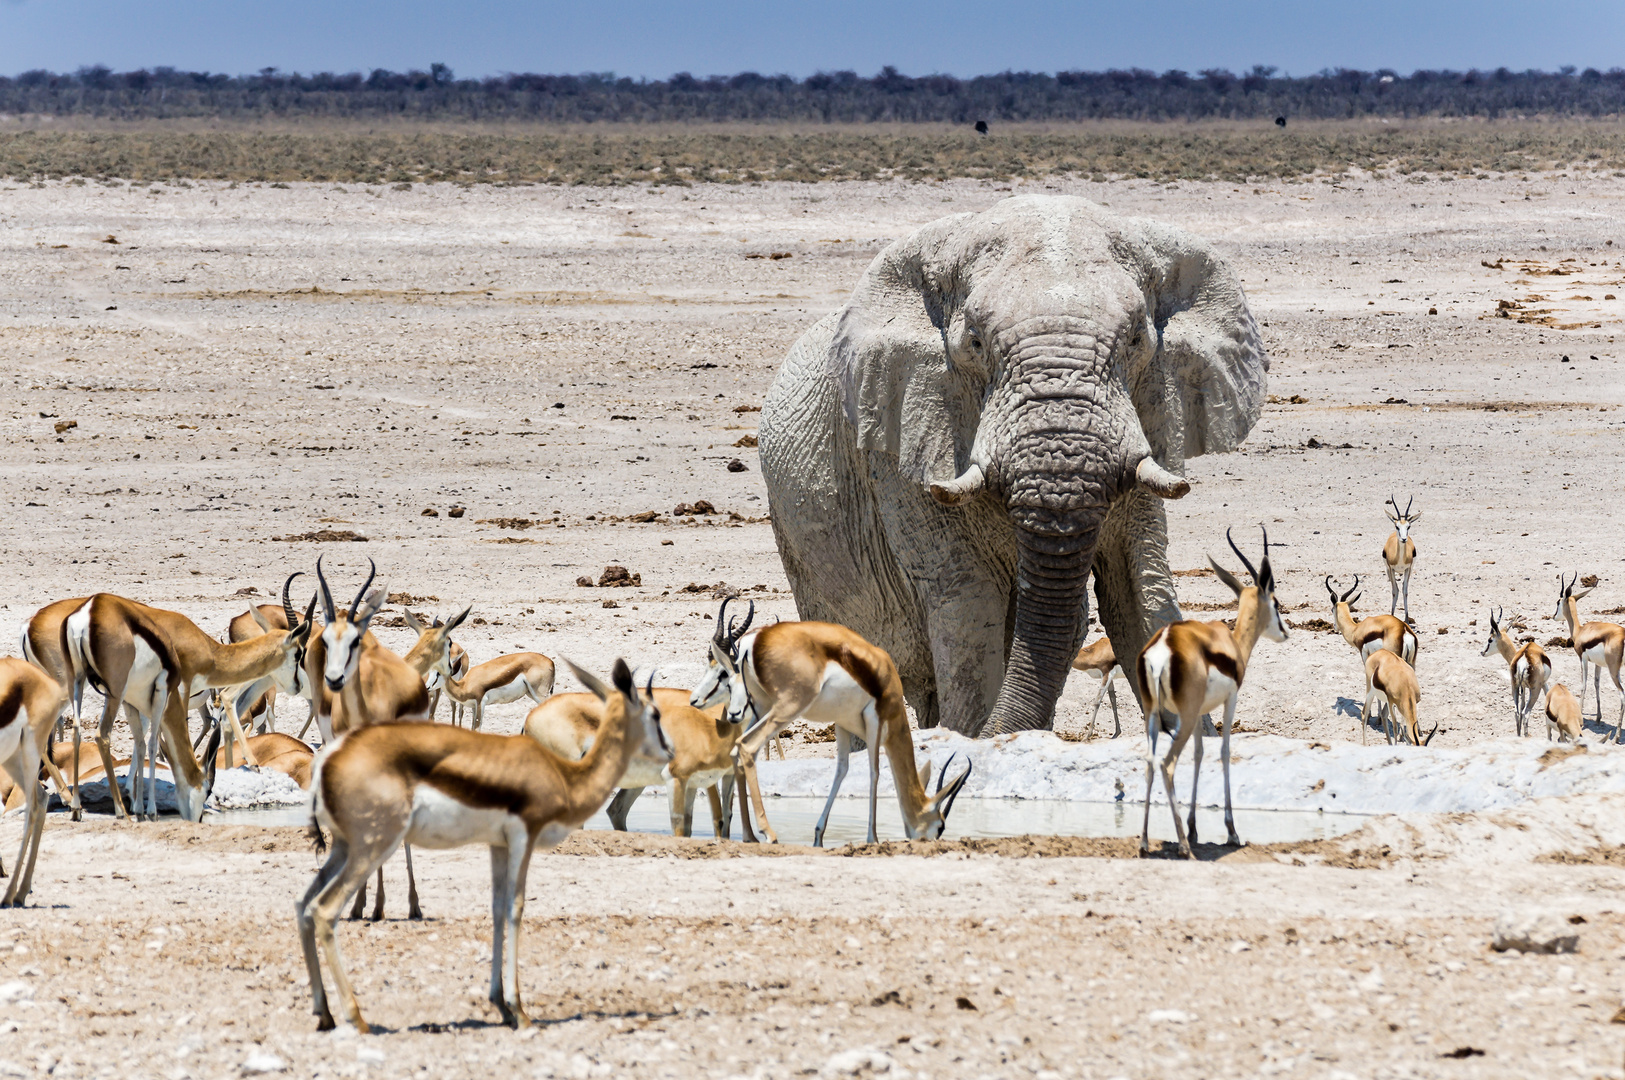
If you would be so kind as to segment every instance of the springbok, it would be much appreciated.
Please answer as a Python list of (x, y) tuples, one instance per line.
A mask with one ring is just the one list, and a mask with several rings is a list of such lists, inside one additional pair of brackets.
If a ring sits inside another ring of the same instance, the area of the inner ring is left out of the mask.
[(1101, 681), (1101, 686), (1095, 701), (1090, 723), (1085, 737), (1092, 739), (1102, 702), (1109, 694), (1114, 720), (1114, 739), (1120, 736), (1122, 731), (1117, 700), (1113, 680), (1124, 678), (1124, 673), (1118, 662), (1109, 638), (1104, 636), (1097, 641), (1082, 647), (1072, 662), (1072, 669), (1084, 672)]
[(66, 695), (64, 688), (38, 667), (21, 659), (0, 658), (0, 765), (25, 797), (25, 813), (21, 845), (10, 881), (0, 902), (0, 908), (22, 907), (28, 895), (43, 828), (46, 807), (45, 792), (39, 780), (43, 760), (47, 764), (61, 793), (63, 781), (46, 754), (50, 733), (62, 711)]
[(1385, 734), (1390, 745), (1395, 742), (1397, 732), (1402, 729), (1408, 735), (1413, 746), (1424, 746), (1429, 744), (1438, 727), (1424, 740), (1420, 735), (1417, 707), (1420, 694), (1415, 670), (1396, 655), (1386, 650), (1378, 650), (1368, 657), (1365, 665), (1367, 689), (1360, 717), (1362, 744), (1366, 741), (1370, 711), (1380, 694), (1386, 705), (1382, 718)]
[[(1181, 855), (1192, 859), (1191, 842), (1196, 840), (1197, 791), (1204, 743), (1199, 729), (1202, 716), (1223, 704), (1225, 709), (1221, 746), (1228, 845), (1242, 844), (1234, 825), (1230, 778), (1230, 741), (1238, 696), (1252, 651), (1261, 635), (1279, 643), (1287, 640), (1287, 630), (1274, 594), (1275, 583), (1269, 558), (1267, 530), (1263, 533), (1264, 557), (1256, 570), (1226, 532), (1227, 541), (1255, 582), (1248, 588), (1209, 556), (1210, 565), (1218, 578), (1239, 598), (1234, 632), (1223, 622), (1177, 621), (1155, 632), (1136, 659), (1148, 731), (1147, 785), (1140, 854), (1149, 856), (1149, 824), (1152, 790), (1157, 769), (1156, 746), (1159, 733), (1168, 730), (1172, 739), (1160, 766)], [(1195, 737), (1193, 778), (1188, 827), (1179, 818), (1174, 788), (1174, 769), (1185, 744)], [(1164, 711), (1176, 717), (1176, 726), (1168, 729)]]
[[(326, 625), (320, 639), (312, 644), (310, 666), (320, 665), (321, 683), (311, 682), (330, 710), (329, 729), (323, 731), (323, 747), (345, 732), (374, 724), (407, 721), (429, 721), (427, 692), (418, 670), (375, 641), (368, 628), (386, 600), (387, 586), (369, 590), (376, 575), (376, 565), (369, 557), (369, 575), (344, 615), (336, 610), (319, 556), (316, 569)], [(438, 635), (436, 646), (417, 651), (419, 660), (427, 665), (444, 652), (445, 636), (469, 614), (469, 609), (432, 632)], [(408, 879), (409, 919), (422, 920), (409, 842), (404, 847)], [(384, 883), (380, 865), (372, 920), (382, 920), (384, 912)], [(360, 918), (366, 902), (365, 882), (357, 891), (351, 918)]]
[(548, 699), (554, 685), (555, 665), (551, 659), (540, 653), (522, 652), (501, 656), (474, 666), (461, 678), (445, 676), (440, 684), (455, 705), (461, 705), (470, 712), (470, 723), (473, 730), (481, 730), (484, 707), (488, 704), (505, 704), (528, 697), (539, 706)]
[(309, 789), (315, 751), (307, 744), (284, 733), (272, 732), (248, 738), (244, 747), (221, 748), (216, 757), (216, 769), (229, 769), (248, 764), (250, 755), (259, 769), (279, 772), (291, 778), (301, 789)]
[(1384, 649), (1397, 655), (1414, 666), (1419, 644), (1417, 635), (1404, 621), (1393, 615), (1374, 615), (1356, 621), (1352, 615), (1353, 605), (1359, 598), (1359, 575), (1355, 575), (1353, 586), (1340, 596), (1336, 591), (1334, 579), (1329, 574), (1324, 581), (1332, 603), (1335, 627), (1343, 638), (1360, 653), (1363, 662), (1374, 652)]
[[(298, 622), (298, 615), (285, 595), (282, 604), (263, 604), (250, 606), (244, 613), (234, 617), (228, 624), (227, 638), (230, 643), (240, 643), (273, 631), (285, 631)], [(244, 708), (238, 710), (240, 717), (256, 720), (255, 729), (260, 734), (275, 730), (275, 710), (278, 687), (267, 682), (259, 694)], [(306, 728), (314, 716), (315, 706), (307, 675), (301, 663), (292, 695), (305, 698), (312, 710), (306, 720)], [(311, 637), (319, 637), (322, 627), (314, 624)]]
[[(239, 644), (221, 645), (184, 616), (102, 592), (91, 597), (62, 623), (62, 649), (72, 672), (67, 686), (74, 706), (76, 747), (84, 686), (89, 681), (106, 699), (96, 741), (108, 776), (113, 776), (110, 740), (114, 717), (121, 703), (133, 705), (137, 714), (131, 772), (132, 802), (138, 814), (144, 813), (156, 819), (156, 756), (160, 741), (172, 772), (179, 812), (189, 821), (200, 821), (209, 786), (190, 742), (187, 719), (191, 700), (209, 687), (242, 686), (269, 677), (286, 689), (296, 686), (296, 671), (309, 637), (310, 623), (304, 620), (294, 630), (272, 632)], [(116, 784), (110, 784), (117, 817), (127, 816)], [(76, 779), (72, 806), (80, 808)], [(147, 769), (144, 786), (140, 772), (144, 755)]]
[(1565, 685), (1559, 683), (1553, 685), (1547, 693), (1545, 711), (1547, 722), (1548, 742), (1552, 741), (1554, 728), (1559, 742), (1577, 743), (1583, 731), (1581, 703)]
[[(1410, 537), (1410, 530), (1421, 518), (1422, 512), (1410, 513), (1414, 497), (1409, 498), (1404, 512), (1400, 512), (1392, 494), (1384, 511), (1396, 530), (1385, 541), (1383, 553), (1392, 594), (1390, 615), (1394, 614), (1400, 605), (1401, 579), (1403, 583), (1405, 623), (1411, 621), (1408, 605), (1408, 588), (1411, 577), (1416, 548)], [(1393, 513), (1387, 512), (1391, 504)]]
[(1505, 611), (1492, 608), (1489, 613), (1490, 622), (1488, 639), (1480, 655), (1488, 656), (1492, 649), (1498, 651), (1508, 667), (1514, 700), (1515, 730), (1520, 737), (1528, 734), (1527, 718), (1536, 705), (1552, 674), (1552, 663), (1541, 646), (1533, 641), (1519, 646), (1499, 621)]
[(334, 1028), (320, 965), (324, 957), (347, 1021), (360, 1031), (368, 1032), (336, 946), (335, 921), (347, 900), (403, 842), (444, 849), (484, 843), (491, 851), (493, 932), (489, 997), (506, 1023), (520, 1029), (530, 1024), (521, 1002), (517, 966), (529, 864), (535, 848), (552, 849), (598, 811), (637, 752), (655, 760), (670, 755), (660, 725), (659, 707), (636, 692), (625, 660), (617, 660), (612, 673), (613, 689), (571, 663), (572, 672), (605, 703), (599, 736), (580, 761), (565, 761), (525, 735), (501, 736), (437, 724), (381, 724), (351, 730), (322, 752), (312, 780), (315, 825), (332, 833), (331, 853), (295, 910), (319, 1031)]
[(1583, 714), (1588, 664), (1595, 666), (1594, 687), (1598, 722), (1602, 725), (1601, 678), (1605, 665), (1611, 680), (1621, 696), (1620, 716), (1616, 721), (1612, 741), (1622, 741), (1621, 730), (1625, 723), (1625, 688), (1621, 684), (1620, 668), (1625, 651), (1625, 628), (1617, 624), (1602, 622), (1580, 623), (1577, 601), (1589, 594), (1594, 586), (1575, 590), (1578, 574), (1565, 585), (1561, 573), (1559, 579), (1561, 589), (1556, 615), (1564, 620), (1569, 630), (1573, 648), (1580, 660), (1580, 705)]
[[(454, 642), (449, 642), (447, 646), (445, 665), (447, 669), (443, 674), (436, 668), (424, 679), (430, 693), (430, 719), (435, 718), (442, 695), (444, 679), (453, 677), (461, 679), (467, 676), (471, 663), (471, 658), (464, 647)], [(451, 722), (458, 725), (460, 717), (460, 706), (454, 700), (450, 702)]]
[(905, 712), (900, 679), (891, 656), (846, 627), (822, 622), (779, 622), (743, 638), (744, 628), (724, 628), (727, 599), (719, 612), (708, 669), (689, 700), (699, 710), (727, 701), (725, 719), (741, 723), (748, 714), (757, 718), (733, 752), (746, 778), (739, 797), (745, 841), (755, 841), (746, 804), (746, 792), (770, 842), (779, 842), (766, 816), (755, 767), (756, 754), (796, 719), (835, 726), (837, 765), (829, 796), (814, 830), (814, 846), (820, 846), (833, 805), (848, 769), (852, 736), (865, 740), (870, 772), (867, 842), (876, 843), (879, 754), (884, 745), (891, 770), (908, 839), (939, 839), (952, 804), (971, 773), (971, 765), (950, 785), (943, 784), (951, 758), (939, 772), (936, 791), (928, 795), (930, 763), (916, 770), (913, 740)]
[[(668, 784), (670, 822), (674, 836), (691, 836), (694, 804), (701, 789), (708, 793), (716, 838), (728, 839), (733, 782), (733, 749), (743, 731), (740, 724), (723, 721), (718, 705), (705, 712), (690, 706), (688, 690), (656, 687), (650, 691), (661, 715), (660, 723), (672, 750), (669, 762), (635, 755), (620, 781), (619, 789), (605, 810), (616, 831), (626, 831), (628, 812), (645, 787)], [(592, 747), (602, 722), (602, 702), (592, 693), (557, 693), (530, 711), (523, 732), (565, 760), (578, 760)]]
[[(20, 632), (19, 650), (23, 658), (36, 666), (65, 688), (72, 676), (62, 644), (62, 625), (68, 617), (88, 601), (88, 596), (55, 601), (39, 609), (24, 624)], [(64, 713), (53, 730), (59, 731), (69, 714), (69, 701), (64, 697)], [(134, 731), (135, 721), (133, 710), (126, 708), (126, 714)]]

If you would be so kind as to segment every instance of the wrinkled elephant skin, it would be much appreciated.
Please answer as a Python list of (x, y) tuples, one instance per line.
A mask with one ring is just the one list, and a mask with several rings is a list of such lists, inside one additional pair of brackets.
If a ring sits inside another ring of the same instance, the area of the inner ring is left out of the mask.
[(1265, 395), (1267, 359), (1236, 275), (1204, 241), (1168, 226), (1121, 217), (1078, 197), (1024, 196), (1003, 200), (984, 212), (943, 218), (890, 245), (868, 268), (845, 308), (819, 321), (793, 346), (764, 404), (758, 438), (776, 538), (802, 617), (846, 624), (893, 654), (919, 722), (977, 735), (1049, 727), (1069, 666), (1088, 626), (1087, 579), (1093, 570), (1100, 615), (1119, 657), (1134, 657), (1155, 628), (1179, 616), (1166, 557), (1167, 527), (1162, 501), (1189, 490), (1180, 475), (1187, 457), (1235, 449), (1256, 421)]

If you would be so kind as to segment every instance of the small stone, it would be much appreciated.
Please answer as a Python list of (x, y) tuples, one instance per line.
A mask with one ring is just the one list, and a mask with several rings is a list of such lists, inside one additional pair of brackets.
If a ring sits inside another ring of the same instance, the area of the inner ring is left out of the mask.
[(602, 601), (602, 608), (607, 609), (612, 609), (619, 607), (618, 601), (611, 599)]
[(460, 506), (455, 506), (447, 510), (447, 516), (454, 519), (461, 518), (465, 515), (465, 508)]
[(739, 459), (731, 459), (727, 465), (727, 471), (734, 473), (748, 471), (748, 467)]
[(583, 575), (576, 578), (575, 583), (578, 587), (592, 588), (594, 585), (593, 579), (587, 575)]
[(883, 1051), (870, 1049), (856, 1049), (839, 1052), (831, 1056), (820, 1071), (825, 1077), (877, 1075), (887, 1073), (892, 1069), (894, 1062), (890, 1055)]
[(1492, 948), (1497, 952), (1517, 951), (1521, 953), (1570, 953), (1578, 951), (1579, 934), (1557, 916), (1538, 911), (1524, 912), (1506, 911), (1496, 920), (1492, 940)]
[(361, 1045), (357, 1047), (356, 1056), (357, 1061), (367, 1064), (382, 1064), (386, 1059), (385, 1053), (376, 1047), (367, 1045)]
[(1153, 1023), (1187, 1024), (1197, 1019), (1194, 1015), (1186, 1011), (1175, 1009), (1159, 1009), (1150, 1011), (1147, 1015), (1148, 1022)]
[(433, 508), (424, 508), (422, 511), (420, 516), (429, 517), (439, 517), (439, 512)]
[(287, 1070), (287, 1063), (280, 1057), (275, 1054), (263, 1051), (257, 1051), (250, 1054), (243, 1062), (239, 1069), (246, 1075), (258, 1075), (283, 1072)]
[(629, 572), (626, 567), (612, 564), (605, 567), (597, 583), (597, 587), (624, 587), (641, 586), (641, 574)]

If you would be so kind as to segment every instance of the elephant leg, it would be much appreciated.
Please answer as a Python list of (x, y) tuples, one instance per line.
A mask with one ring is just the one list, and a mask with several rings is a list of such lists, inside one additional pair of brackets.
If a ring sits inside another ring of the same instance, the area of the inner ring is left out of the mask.
[(1137, 702), (1146, 700), (1134, 660), (1156, 629), (1183, 618), (1174, 595), (1173, 579), (1168, 566), (1166, 509), (1161, 499), (1138, 489), (1116, 502), (1104, 521), (1093, 565), (1097, 611)]
[(961, 593), (938, 601), (927, 612), (936, 700), (943, 726), (960, 734), (976, 735), (993, 707), (1004, 675), (1008, 597), (995, 581), (974, 582)]

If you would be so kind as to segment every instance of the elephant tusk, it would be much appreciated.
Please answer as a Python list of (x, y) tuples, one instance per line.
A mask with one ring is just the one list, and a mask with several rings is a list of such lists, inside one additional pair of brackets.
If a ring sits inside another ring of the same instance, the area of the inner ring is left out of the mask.
[(962, 475), (949, 481), (930, 484), (930, 493), (937, 502), (944, 505), (956, 505), (973, 496), (983, 488), (985, 479), (981, 466), (973, 463)]
[(1190, 485), (1187, 480), (1165, 469), (1150, 456), (1146, 456), (1137, 464), (1136, 477), (1138, 483), (1160, 497), (1167, 499), (1180, 499), (1190, 492)]

